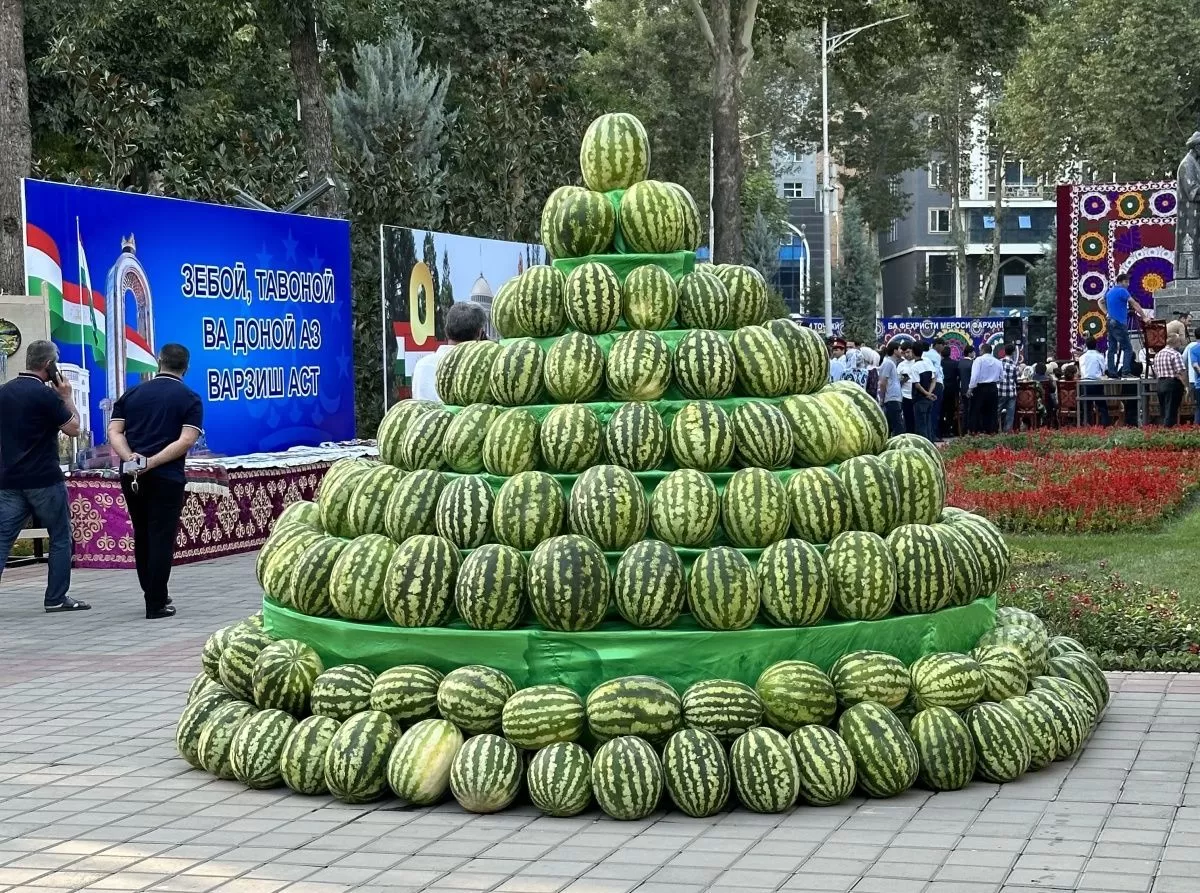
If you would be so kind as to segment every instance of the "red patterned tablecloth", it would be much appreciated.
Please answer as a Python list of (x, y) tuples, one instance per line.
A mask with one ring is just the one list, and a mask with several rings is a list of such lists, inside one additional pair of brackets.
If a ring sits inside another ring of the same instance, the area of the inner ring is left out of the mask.
[[(324, 462), (296, 467), (238, 470), (228, 472), (230, 496), (187, 492), (175, 554), (175, 564), (189, 563), (256, 550), (264, 543), (274, 521), (288, 504), (301, 500), (311, 500), (330, 463)], [(74, 552), (74, 566), (82, 568), (134, 568), (133, 533), (119, 480), (86, 479), (68, 480)]]

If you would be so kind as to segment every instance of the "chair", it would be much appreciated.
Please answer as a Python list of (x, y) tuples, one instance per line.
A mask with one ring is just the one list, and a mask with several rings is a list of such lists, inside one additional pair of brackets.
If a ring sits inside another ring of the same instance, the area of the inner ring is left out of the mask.
[(1019, 383), (1018, 388), (1016, 408), (1016, 426), (1018, 431), (1023, 425), (1032, 429), (1039, 427), (1040, 423), (1038, 392), (1038, 383), (1029, 381)]
[(1078, 394), (1078, 380), (1058, 381), (1058, 419), (1060, 427), (1076, 426), (1078, 422), (1077, 416)]

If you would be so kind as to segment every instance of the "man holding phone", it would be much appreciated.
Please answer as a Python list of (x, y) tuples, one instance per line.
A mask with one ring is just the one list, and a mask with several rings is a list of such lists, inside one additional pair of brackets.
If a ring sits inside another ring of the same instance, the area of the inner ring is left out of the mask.
[(147, 619), (161, 619), (176, 615), (167, 591), (185, 493), (185, 457), (202, 432), (202, 404), (199, 396), (183, 382), (191, 358), (186, 346), (167, 343), (158, 355), (159, 374), (127, 392), (115, 402), (108, 430), (109, 442), (122, 461), (122, 486), (134, 532), (136, 568), (145, 599)]
[(33, 341), (26, 350), (26, 370), (0, 388), (0, 573), (27, 518), (32, 515), (49, 533), (50, 549), (44, 608), (47, 613), (89, 610), (89, 604), (66, 595), (70, 586), (72, 547), (67, 488), (59, 462), (58, 435), (60, 431), (71, 438), (80, 432), (80, 418), (72, 398), (71, 384), (60, 375), (57, 368), (58, 349), (51, 341)]

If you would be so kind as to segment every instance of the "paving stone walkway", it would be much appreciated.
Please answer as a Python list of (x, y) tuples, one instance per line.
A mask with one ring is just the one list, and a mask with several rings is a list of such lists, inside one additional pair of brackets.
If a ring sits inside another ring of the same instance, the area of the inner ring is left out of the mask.
[(617, 823), (594, 813), (573, 819), (544, 819), (528, 806), (493, 816), (473, 816), (452, 805), (414, 811), (389, 803), (354, 807), (279, 791), (254, 792), (190, 769), (174, 752), (173, 731), (187, 685), (199, 668), (198, 652), (210, 631), (257, 610), (252, 555), (178, 568), (173, 582), (180, 614), (173, 620), (146, 622), (132, 572), (77, 572), (73, 592), (96, 606), (86, 614), (51, 616), (41, 612), (44, 567), (7, 571), (0, 590), (0, 892), (37, 893), (72, 890), (262, 893), (340, 893), (347, 890), (501, 891), (505, 893), (672, 893), (790, 891), (813, 893), (1029, 893), (1033, 889), (1097, 893), (1200, 893), (1200, 677), (1139, 673), (1113, 676), (1114, 700), (1083, 756), (1001, 787), (976, 783), (964, 792), (936, 795), (916, 790), (889, 801), (857, 800), (829, 809), (801, 808), (783, 816), (760, 816), (738, 810), (706, 821), (666, 812), (639, 823)]

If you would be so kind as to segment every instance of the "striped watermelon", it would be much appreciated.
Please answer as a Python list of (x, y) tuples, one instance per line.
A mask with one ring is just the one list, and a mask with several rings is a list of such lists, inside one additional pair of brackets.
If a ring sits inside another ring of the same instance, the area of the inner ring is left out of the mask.
[(295, 724), (284, 743), (279, 761), (280, 776), (283, 783), (292, 790), (300, 794), (313, 795), (327, 793), (324, 768), (329, 746), (340, 726), (338, 721), (328, 717), (311, 716)]
[[(1047, 645), (1048, 653), (1048, 657), (1052, 658), (1071, 653), (1086, 654), (1087, 652), (1083, 645), (1077, 640), (1068, 636), (1054, 636), (1049, 639)], [(206, 659), (205, 665), (207, 670), (208, 664)], [(206, 644), (206, 654), (208, 647)]]
[(896, 451), (915, 450), (923, 453), (937, 464), (943, 475), (945, 471), (944, 463), (939, 448), (925, 437), (915, 434), (903, 433), (889, 438), (885, 443), (884, 451)]
[(788, 741), (797, 759), (799, 770), (799, 794), (803, 801), (814, 806), (831, 806), (845, 801), (853, 792), (858, 778), (853, 755), (843, 739), (831, 729), (818, 725), (807, 725), (798, 728), (789, 735)]
[(380, 459), (386, 464), (397, 467), (401, 466), (400, 446), (408, 426), (412, 420), (422, 414), (439, 408), (437, 404), (431, 401), (410, 399), (397, 402), (386, 413), (377, 430), (377, 440), (380, 452)]
[(739, 388), (748, 396), (767, 397), (778, 397), (785, 394), (788, 386), (788, 370), (786, 354), (778, 339), (768, 330), (757, 325), (744, 325), (735, 331), (730, 341), (735, 355)]
[(714, 534), (720, 513), (720, 497), (714, 484), (706, 475), (693, 469), (679, 469), (668, 474), (657, 484), (652, 493), (649, 505), (650, 524), (655, 537), (674, 546), (694, 548), (708, 546)]
[(543, 243), (554, 258), (572, 258), (604, 253), (612, 243), (616, 224), (616, 211), (603, 193), (566, 184), (554, 190), (545, 203), (541, 218), (540, 235)]
[(985, 674), (979, 664), (971, 657), (957, 653), (935, 653), (921, 657), (910, 666), (910, 674), (913, 692), (921, 709), (933, 707), (944, 707), (961, 712), (976, 703), (983, 697), (986, 685)]
[(1030, 771), (1037, 771), (1047, 766), (1055, 760), (1058, 754), (1060, 741), (1064, 734), (1059, 717), (1049, 705), (1026, 696), (1009, 698), (999, 704), (1010, 712), (1020, 723), (1030, 745), (1031, 758)]
[(984, 676), (984, 687), (983, 700), (997, 702), (1025, 694), (1029, 685), (1029, 674), (1025, 659), (1019, 650), (1009, 644), (1003, 644), (978, 646), (969, 655), (979, 664)]
[(790, 521), (789, 504), (785, 487), (776, 476), (761, 468), (745, 468), (733, 474), (727, 482), (722, 497), (722, 522), (726, 534), (732, 544), (744, 548), (763, 548), (786, 537)]
[(1028, 770), (1032, 759), (1031, 749), (1021, 721), (1004, 707), (996, 703), (982, 703), (969, 708), (963, 716), (975, 744), (977, 761), (976, 772), (982, 779), (996, 783), (1005, 783), (1015, 780)]
[(306, 643), (293, 639), (284, 639), (266, 646), (255, 659), (253, 674), (254, 701), (262, 709), (278, 709), (297, 716), (306, 715), (309, 711), (309, 697), (315, 680), (324, 670), (324, 666), (317, 652)]
[(609, 391), (616, 401), (652, 401), (660, 399), (670, 384), (671, 374), (671, 358), (670, 349), (658, 334), (641, 330), (634, 330), (618, 336), (607, 355), (606, 372)]
[(671, 423), (669, 434), (671, 453), (678, 466), (708, 472), (727, 467), (732, 461), (735, 445), (732, 423), (723, 409), (717, 404), (706, 401), (695, 401), (687, 404), (676, 413)]
[(546, 815), (556, 817), (569, 817), (583, 812), (590, 804), (592, 799), (591, 776), (592, 758), (583, 747), (575, 743), (564, 742), (553, 744), (538, 751), (529, 763), (526, 779), (530, 799), (536, 808)]
[(568, 526), (572, 533), (588, 537), (604, 551), (621, 551), (644, 537), (648, 526), (649, 514), (644, 491), (640, 482), (629, 470), (613, 465), (600, 465), (589, 469), (579, 476), (572, 487), (568, 503)]
[(682, 812), (694, 818), (702, 818), (714, 815), (725, 807), (731, 788), (731, 770), (724, 746), (716, 736), (700, 728), (688, 728), (675, 733), (664, 746), (662, 766), (666, 789), (671, 799)]
[(437, 704), (442, 717), (452, 722), (468, 734), (492, 733), (500, 731), (502, 724), (502, 713), (505, 703), (515, 692), (515, 686), (507, 675), (499, 670), (479, 665), (471, 665), (454, 670), (447, 674), (438, 687)]
[(463, 550), (473, 549), (493, 540), (492, 516), (494, 499), (490, 486), (479, 475), (468, 475), (451, 480), (442, 491), (435, 512), (435, 524), (438, 534)]
[(1057, 737), (1056, 760), (1062, 760), (1072, 757), (1080, 750), (1090, 731), (1090, 726), (1086, 714), (1072, 698), (1047, 689), (1033, 690), (1026, 696), (1029, 701), (1045, 709), (1052, 716)]
[(475, 550), (463, 560), (457, 576), (454, 599), (459, 615), (471, 628), (489, 630), (511, 629), (519, 623), (526, 607), (526, 561), (520, 551), (512, 546), (489, 544)]
[(436, 506), (447, 480), (440, 472), (429, 470), (419, 470), (409, 474), (397, 484), (388, 500), (385, 512), (385, 528), (390, 539), (399, 544), (413, 535), (433, 533), (436, 529)]
[(801, 326), (789, 319), (774, 319), (765, 325), (778, 339), (786, 354), (788, 367), (788, 393), (798, 395), (815, 393), (829, 381), (829, 355), (823, 340), (812, 330)]
[(1094, 703), (1097, 714), (1101, 713), (1107, 706), (1110, 694), (1109, 687), (1103, 672), (1093, 659), (1085, 654), (1071, 653), (1052, 658), (1048, 662), (1049, 674), (1073, 681), (1085, 689)]
[(545, 357), (541, 346), (533, 339), (522, 338), (502, 346), (495, 359), (490, 374), (490, 395), (493, 402), (502, 406), (518, 406), (538, 403), (542, 394)]
[(726, 337), (719, 332), (708, 330), (694, 330), (688, 332), (676, 343), (673, 354), (673, 372), (675, 382), (683, 396), (693, 399), (721, 399), (731, 395), (736, 382), (736, 362), (732, 347)]
[[(444, 464), (442, 447), (445, 436), (453, 417), (449, 412), (443, 409), (435, 409), (420, 415), (409, 424), (400, 445), (401, 468), (411, 471), (421, 469), (439, 470)], [(326, 524), (326, 530), (334, 534), (339, 529)]]
[(371, 709), (371, 694), (376, 677), (368, 668), (355, 664), (344, 664), (327, 669), (314, 681), (310, 695), (310, 705), (313, 715), (328, 716), (342, 723), (354, 715)]
[(650, 403), (625, 403), (613, 413), (605, 429), (604, 445), (607, 458), (611, 463), (636, 471), (656, 470), (664, 461), (666, 456), (666, 430), (661, 417)]
[(537, 471), (527, 471), (509, 478), (500, 489), (493, 508), (493, 526), (496, 537), (501, 543), (523, 551), (531, 550), (547, 539), (560, 533), (565, 513), (565, 500), (560, 485), (548, 473)]
[(678, 288), (672, 276), (662, 267), (652, 264), (636, 267), (626, 278), (623, 287), (623, 316), (630, 329), (656, 330), (667, 328), (675, 317), (678, 301)]
[(831, 578), (823, 558), (814, 546), (800, 539), (786, 539), (768, 546), (760, 556), (756, 569), (756, 575), (763, 613), (774, 624), (785, 627), (800, 627), (816, 625), (823, 619), (829, 607), (831, 595)]
[(731, 299), (723, 282), (708, 269), (700, 269), (683, 276), (679, 282), (679, 305), (678, 314), (680, 326), (685, 329), (714, 330), (726, 329), (732, 314)]
[(924, 453), (916, 450), (894, 450), (884, 452), (878, 457), (892, 472), (897, 483), (899, 498), (896, 522), (900, 524), (912, 524), (933, 525), (940, 517), (945, 505), (946, 481), (937, 464)]
[(355, 539), (342, 551), (332, 570), (329, 596), (331, 605), (340, 616), (346, 619), (372, 622), (381, 619), (385, 613), (386, 580), (393, 555), (398, 549), (394, 541), (384, 536), (372, 534)]
[(513, 315), (519, 329), (529, 337), (552, 337), (561, 334), (565, 325), (565, 276), (553, 266), (535, 265), (528, 267), (514, 282)]
[(688, 586), (688, 603), (698, 624), (707, 629), (718, 630), (735, 630), (748, 628), (757, 616), (760, 598), (753, 569), (744, 555), (735, 549), (721, 546), (708, 549), (696, 559), (690, 572)]
[(365, 710), (350, 717), (339, 727), (328, 747), (325, 763), (325, 781), (331, 795), (346, 803), (365, 803), (379, 798), (387, 789), (387, 766), (390, 755), (400, 736), (399, 728), (387, 714), (377, 711)]
[(983, 571), (985, 592), (990, 593), (994, 592), (1007, 580), (1010, 562), (1009, 550), (1002, 535), (992, 523), (979, 516), (964, 512), (952, 515), (948, 511), (943, 514), (942, 522), (952, 525), (955, 531), (967, 538), (979, 556)]
[[(354, 492), (354, 488), (359, 478), (377, 466), (373, 465), (360, 465), (349, 468), (332, 478), (327, 474), (322, 484), (319, 505), (322, 527), (329, 535), (347, 537), (352, 535), (349, 523), (349, 504)], [(293, 528), (280, 528), (280, 535), (296, 536), (300, 533)], [(410, 433), (425, 419), (432, 414), (428, 413), (419, 417), (408, 429)], [(306, 528), (302, 528), (307, 532), (312, 532)], [(286, 534), (289, 530), (294, 532)]]
[(616, 820), (639, 820), (647, 817), (656, 810), (663, 788), (663, 771), (657, 754), (650, 744), (638, 737), (622, 736), (607, 742), (597, 749), (591, 766), (591, 780), (594, 797), (603, 812)]
[(800, 784), (800, 771), (796, 756), (786, 738), (774, 729), (763, 727), (750, 730), (738, 738), (731, 747), (730, 762), (738, 796), (743, 805), (755, 813), (779, 813), (791, 808), (799, 796)]
[(792, 529), (799, 538), (812, 543), (823, 544), (830, 543), (839, 535), (847, 531), (850, 526), (850, 498), (845, 486), (835, 472), (826, 467), (800, 469), (789, 478), (786, 487), (789, 503)]
[(296, 719), (287, 712), (276, 709), (264, 709), (248, 718), (239, 725), (231, 741), (229, 758), (231, 770), (236, 779), (252, 789), (266, 789), (278, 786), (282, 781), (280, 762), (286, 740), (296, 724)]
[(883, 618), (891, 612), (896, 596), (896, 563), (885, 541), (876, 534), (858, 531), (848, 531), (835, 537), (824, 552), (824, 560), (830, 573), (831, 587), (831, 609), (845, 620), (875, 620)]
[(329, 537), (304, 526), (292, 524), (284, 528), (279, 528), (273, 542), (269, 540), (263, 551), (271, 554), (265, 563), (260, 556), (258, 564), (261, 569), (261, 582), (266, 595), (285, 605), (293, 602), (294, 594), (291, 588), (294, 565), (300, 556), (315, 544), (328, 541)]
[(861, 424), (865, 431), (859, 435), (864, 441), (863, 451), (873, 455), (882, 452), (888, 438), (888, 422), (876, 398), (867, 394), (864, 388), (851, 381), (833, 382), (817, 396), (824, 399), (835, 395), (846, 400), (858, 410), (856, 425)]
[(1020, 653), (1031, 676), (1041, 675), (1047, 666), (1046, 637), (1023, 627), (1007, 626), (995, 626), (979, 638), (977, 646), (1002, 644), (1011, 646)]
[(709, 732), (725, 743), (730, 743), (746, 732), (762, 725), (765, 707), (755, 690), (738, 681), (718, 679), (698, 682), (689, 687), (682, 696), (682, 714), (684, 726)]
[(501, 476), (511, 476), (536, 468), (539, 463), (539, 424), (535, 416), (524, 408), (512, 408), (501, 413), (492, 423), (484, 440), (482, 456), (484, 466), (488, 473)]
[(649, 675), (635, 675), (613, 679), (594, 688), (585, 700), (588, 727), (593, 736), (600, 741), (626, 736), (637, 736), (657, 746), (665, 742), (682, 724), (682, 703), (674, 689), (665, 681)]
[(529, 560), (528, 593), (531, 608), (540, 623), (548, 629), (571, 632), (592, 629), (602, 621), (607, 611), (610, 597), (610, 578), (604, 555), (594, 542), (583, 536), (568, 535), (549, 538), (534, 550)]
[(886, 542), (896, 564), (897, 576), (896, 600), (902, 610), (912, 614), (935, 612), (949, 605), (954, 592), (955, 576), (950, 561), (950, 554), (931, 526), (923, 524), (902, 524), (887, 535)]
[(736, 407), (732, 418), (737, 455), (744, 466), (771, 469), (787, 468), (791, 463), (794, 449), (794, 444), (790, 425), (787, 418), (779, 408), (767, 403), (748, 402)]
[(875, 457), (866, 455), (853, 458), (841, 463), (838, 469), (838, 474), (850, 497), (850, 510), (851, 529), (869, 531), (884, 537), (895, 525), (899, 500), (899, 493), (895, 477), (888, 466)]
[(731, 329), (746, 326), (758, 326), (765, 321), (768, 288), (763, 277), (753, 266), (721, 264), (716, 266), (713, 272), (725, 285), (730, 297), (732, 312), (728, 325)]
[(218, 687), (203, 693), (188, 703), (181, 713), (176, 729), (176, 745), (180, 754), (188, 764), (197, 769), (203, 768), (198, 755), (199, 738), (209, 718), (221, 708), (230, 703), (239, 703), (252, 710), (254, 705), (239, 700), (222, 687)]
[(615, 272), (605, 264), (589, 261), (573, 269), (566, 279), (563, 292), (566, 317), (572, 327), (579, 332), (594, 335), (606, 333), (615, 328), (620, 319), (623, 297), (621, 283)]
[(1031, 694), (1040, 691), (1052, 693), (1072, 701), (1080, 711), (1083, 717), (1085, 734), (1091, 730), (1097, 721), (1098, 717), (1094, 699), (1084, 686), (1073, 680), (1055, 676), (1035, 676), (1030, 682)]
[(1033, 613), (1014, 606), (1002, 606), (996, 610), (996, 626), (1016, 626), (1023, 627), (1034, 633), (1040, 638), (1046, 638), (1048, 648), (1048, 631), (1043, 621)]
[(542, 420), (540, 431), (540, 444), (542, 457), (546, 468), (552, 472), (566, 474), (579, 473), (600, 461), (602, 445), (602, 433), (600, 424), (593, 410), (585, 406), (570, 404), (554, 407)]
[(386, 569), (381, 591), (380, 606), (396, 625), (402, 627), (435, 627), (446, 622), (454, 602), (456, 579), (460, 562), (459, 550), (449, 539), (432, 535), (419, 535), (410, 538), (394, 550)]
[(622, 617), (632, 626), (649, 629), (670, 627), (679, 616), (684, 606), (686, 597), (686, 580), (682, 564), (678, 556), (670, 546), (657, 540), (649, 539), (636, 543), (625, 551), (616, 567), (613, 589), (616, 606)]
[(503, 810), (513, 802), (521, 788), (522, 762), (520, 754), (514, 746), (497, 735), (481, 734), (466, 740), (453, 759), (450, 774), (450, 789), (457, 802), (470, 813), (487, 814)]
[(205, 720), (196, 743), (196, 758), (202, 768), (219, 779), (232, 780), (234, 776), (230, 759), (233, 739), (240, 725), (256, 713), (252, 705), (243, 701), (232, 701), (217, 707)]
[(493, 365), (502, 348), (493, 341), (482, 340), (462, 343), (454, 347), (454, 353), (461, 354), (461, 358), (454, 368), (454, 374), (450, 381), (450, 391), (448, 399), (444, 397), (444, 402), (454, 405), (463, 406), (486, 402), (490, 399)]
[(320, 510), (317, 503), (302, 500), (298, 500), (287, 505), (275, 521), (274, 528), (293, 523), (308, 527), (317, 532), (324, 532), (320, 518)]
[(898, 658), (880, 651), (862, 650), (845, 654), (836, 661), (830, 671), (830, 678), (836, 691), (839, 703), (846, 707), (868, 701), (877, 703), (894, 710), (902, 705), (909, 694), (911, 682), (908, 670)]
[(769, 724), (786, 733), (808, 725), (826, 725), (837, 715), (837, 699), (834, 687), (828, 676), (816, 665), (804, 661), (787, 660), (776, 663), (764, 670), (758, 679), (755, 688), (764, 705), (766, 719)]
[(648, 176), (651, 154), (649, 139), (644, 126), (634, 115), (626, 113), (607, 113), (596, 118), (588, 127), (581, 142), (579, 161), (584, 181), (590, 189), (601, 193), (619, 189), (626, 189)]
[(385, 712), (399, 724), (407, 724), (437, 717), (437, 690), (443, 678), (441, 673), (429, 667), (420, 665), (402, 665), (386, 669), (375, 679), (370, 693), (369, 704), (370, 709)]
[(910, 733), (919, 755), (921, 784), (935, 791), (955, 791), (967, 787), (975, 773), (977, 758), (974, 741), (966, 722), (951, 708), (940, 706), (931, 706), (917, 713), (910, 722)]
[(254, 696), (253, 679), (254, 665), (259, 653), (273, 642), (272, 638), (262, 630), (245, 628), (232, 634), (222, 653), (219, 664), (220, 683), (232, 694), (243, 700), (253, 702)]
[(453, 723), (439, 719), (425, 719), (415, 724), (404, 733), (391, 752), (386, 769), (387, 784), (401, 801), (412, 806), (431, 806), (442, 800), (449, 787), (452, 765), (464, 742), (463, 735)]
[(292, 565), (292, 570), (287, 588), (290, 594), (287, 606), (298, 612), (311, 616), (334, 616), (336, 612), (330, 600), (330, 586), (334, 568), (338, 559), (349, 545), (346, 541), (332, 537), (326, 537), (308, 547)]
[(839, 720), (838, 731), (854, 759), (859, 785), (868, 796), (883, 798), (895, 796), (909, 789), (918, 778), (919, 758), (916, 747), (902, 723), (891, 710), (881, 704), (866, 701), (847, 708)]
[(458, 368), (466, 357), (471, 348), (458, 349), (460, 345), (454, 345), (447, 350), (443, 356), (438, 359), (435, 370), (435, 388), (441, 404), (453, 403), (455, 382)]
[(955, 528), (947, 524), (939, 523), (932, 525), (931, 529), (948, 555), (953, 576), (951, 596), (951, 605), (962, 606), (970, 604), (977, 598), (984, 594), (983, 583), (983, 569), (979, 556), (973, 550), (969, 541)]
[(693, 197), (681, 184), (666, 181), (665, 185), (677, 195), (680, 203), (683, 215), (683, 234), (682, 249), (688, 251), (694, 251), (700, 247), (702, 240), (701, 222), (699, 210)]
[(233, 625), (220, 628), (210, 635), (203, 646), (201, 658), (204, 672), (210, 679), (216, 682), (220, 682), (219, 668), (220, 658), (233, 633)]
[(593, 338), (582, 332), (571, 332), (557, 340), (547, 351), (543, 371), (545, 389), (555, 403), (583, 403), (594, 399), (601, 389), (605, 366), (604, 354)]
[(513, 694), (505, 704), (502, 713), (502, 726), (504, 737), (520, 748), (534, 750), (561, 742), (572, 742), (578, 739), (584, 731), (586, 715), (584, 704), (576, 693), (562, 685), (547, 684), (529, 687)]
[(792, 395), (783, 400), (779, 408), (789, 423), (793, 440), (795, 464), (803, 466), (825, 466), (834, 461), (839, 449), (840, 435), (837, 417), (823, 402), (812, 396)]
[(223, 688), (219, 682), (212, 680), (206, 673), (202, 672), (195, 676), (189, 686), (185, 703), (190, 703), (200, 695), (207, 691)]
[(652, 180), (642, 180), (629, 186), (621, 197), (617, 223), (626, 247), (630, 253), (657, 254), (678, 251), (684, 244), (685, 209), (675, 190), (663, 182)]
[(491, 323), (501, 338), (527, 337), (529, 333), (522, 326), (517, 318), (516, 296), (517, 292), (517, 279), (513, 278), (502, 284), (492, 301), (490, 311)]

